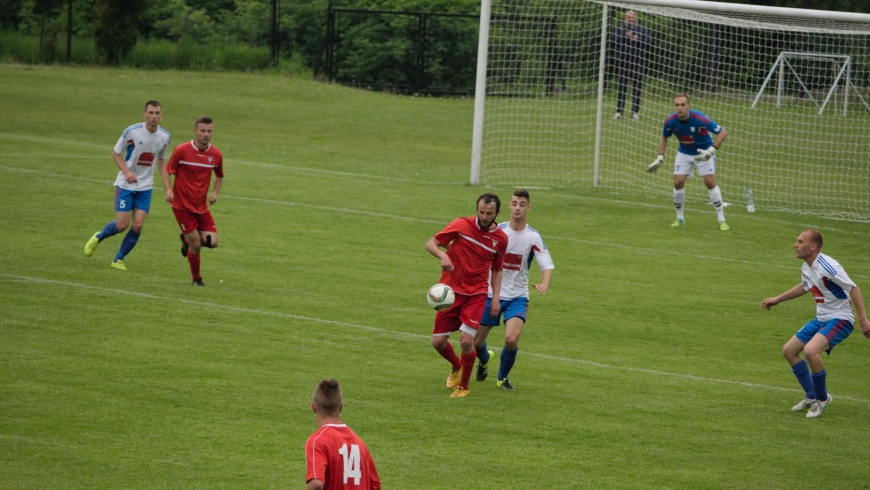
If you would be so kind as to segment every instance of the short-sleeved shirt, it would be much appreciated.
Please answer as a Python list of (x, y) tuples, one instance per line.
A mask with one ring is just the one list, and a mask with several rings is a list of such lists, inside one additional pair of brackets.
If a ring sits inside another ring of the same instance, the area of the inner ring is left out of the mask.
[(849, 293), (856, 286), (839, 263), (827, 255), (820, 253), (811, 266), (804, 262), (802, 266), (802, 285), (804, 290), (812, 293), (816, 303), (816, 319), (825, 322), (835, 319), (844, 319), (854, 323), (854, 315), (852, 311)]
[(128, 127), (122, 134), (113, 149), (116, 154), (121, 155), (127, 168), (136, 175), (138, 182), (128, 183), (123, 172), (119, 171), (114, 185), (124, 189), (135, 191), (153, 189), (153, 181), (154, 167), (157, 159), (165, 160), (166, 149), (170, 143), (170, 133), (160, 127), (153, 133), (149, 132), (143, 122)]
[(173, 186), (174, 198), (171, 204), (174, 208), (197, 214), (205, 213), (208, 208), (207, 198), (212, 172), (218, 177), (224, 177), (222, 165), (222, 155), (218, 148), (211, 145), (204, 151), (197, 148), (193, 140), (175, 148), (167, 165), (167, 172), (176, 176)]
[[(515, 231), (509, 226), (509, 222), (499, 223), (499, 228), (508, 236), (508, 243), (503, 262), (503, 271), (500, 295), (500, 300), (507, 300), (522, 297), (529, 298), (528, 282), (530, 266), (533, 259), (537, 261), (541, 271), (554, 269), (554, 264), (540, 234), (528, 225), (522, 231)], [(492, 289), (490, 285), (487, 296), (492, 297)]]
[(321, 428), (309, 437), (305, 445), (306, 468), (306, 482), (315, 479), (324, 482), (324, 490), (379, 490), (381, 485), (373, 459), (363, 441), (345, 424), (324, 424)]
[(499, 271), (503, 269), (503, 258), (507, 247), (508, 239), (504, 232), (497, 226), (490, 230), (481, 230), (476, 216), (456, 219), (434, 236), (439, 244), (448, 247), (446, 252), (454, 266), (454, 271), (443, 271), (440, 283), (449, 285), (456, 294), (470, 295), (487, 293), (489, 286), (489, 278), (490, 270)]
[(711, 134), (717, 135), (721, 132), (722, 128), (710, 118), (698, 111), (690, 110), (688, 119), (684, 122), (680, 120), (675, 111), (664, 120), (662, 135), (669, 138), (672, 135), (676, 135), (680, 143), (678, 151), (684, 153), (694, 156), (698, 154), (698, 149), (707, 149), (714, 144)]

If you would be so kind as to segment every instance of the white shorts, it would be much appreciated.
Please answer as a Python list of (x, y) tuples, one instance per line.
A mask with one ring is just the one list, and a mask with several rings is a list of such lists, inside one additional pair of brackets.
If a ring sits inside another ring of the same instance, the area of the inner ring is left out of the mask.
[(690, 177), (693, 176), (693, 169), (697, 168), (698, 175), (700, 176), (711, 175), (709, 174), (715, 175), (715, 165), (716, 157), (714, 154), (708, 161), (695, 162), (694, 156), (680, 152), (678, 152), (675, 161), (673, 174), (678, 175), (686, 175)]

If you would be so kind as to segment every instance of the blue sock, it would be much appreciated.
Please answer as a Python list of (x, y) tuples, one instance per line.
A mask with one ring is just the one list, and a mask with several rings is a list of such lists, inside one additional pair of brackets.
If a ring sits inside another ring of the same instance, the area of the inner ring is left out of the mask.
[(826, 370), (822, 370), (820, 373), (816, 373), (812, 374), (812, 381), (815, 388), (816, 399), (822, 401), (826, 401), (828, 398), (828, 394), (826, 388)]
[(98, 240), (101, 241), (107, 238), (119, 233), (116, 222), (113, 221), (107, 224), (102, 231), (100, 231), (97, 235)]
[(808, 399), (816, 399), (816, 392), (809, 368), (807, 362), (803, 359), (792, 367), (793, 373), (804, 390)]
[(490, 358), (487, 347), (487, 343), (485, 341), (480, 347), (476, 348), (476, 354), (481, 364), (486, 364), (489, 362)]
[(500, 366), (498, 376), (498, 380), (503, 380), (507, 378), (515, 362), (518, 348), (513, 351), (509, 351), (505, 346), (501, 351), (500, 362)]
[(119, 250), (116, 255), (115, 260), (122, 260), (135, 246), (140, 236), (141, 232), (137, 233), (131, 228), (128, 232), (124, 238), (122, 242)]

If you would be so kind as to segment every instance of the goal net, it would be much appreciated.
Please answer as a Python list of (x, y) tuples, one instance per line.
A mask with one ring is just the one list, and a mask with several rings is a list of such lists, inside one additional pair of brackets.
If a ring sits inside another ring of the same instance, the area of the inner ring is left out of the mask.
[[(672, 164), (679, 142), (670, 137), (665, 165), (656, 175), (643, 172), (655, 157), (664, 119), (673, 112), (673, 96), (679, 92), (690, 95), (692, 108), (706, 114), (730, 133), (717, 157), (717, 181), (727, 202), (743, 205), (746, 188), (751, 186), (758, 209), (812, 214), (856, 221), (870, 220), (870, 15), (775, 8), (685, 0), (640, 0), (636, 3), (571, 0), (493, 0), (487, 30), (485, 85), (485, 97), (474, 115), (484, 129), (475, 132), (471, 181), (490, 186), (561, 187), (600, 186), (612, 192), (656, 197), (672, 196)], [(637, 24), (646, 29), (652, 39), (642, 54), (644, 65), (638, 119), (632, 118), (634, 83), (629, 76), (622, 118), (616, 119), (620, 59), (613, 37), (629, 10), (636, 12)], [(709, 200), (700, 178), (687, 183), (687, 202), (701, 202)]]

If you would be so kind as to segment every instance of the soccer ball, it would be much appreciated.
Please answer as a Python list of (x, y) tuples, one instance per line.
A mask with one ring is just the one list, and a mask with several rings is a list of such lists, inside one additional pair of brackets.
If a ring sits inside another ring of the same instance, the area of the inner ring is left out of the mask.
[(444, 284), (436, 284), (430, 288), (427, 294), (427, 300), (429, 305), (436, 310), (443, 310), (452, 306), (455, 300), (454, 292), (450, 287)]

